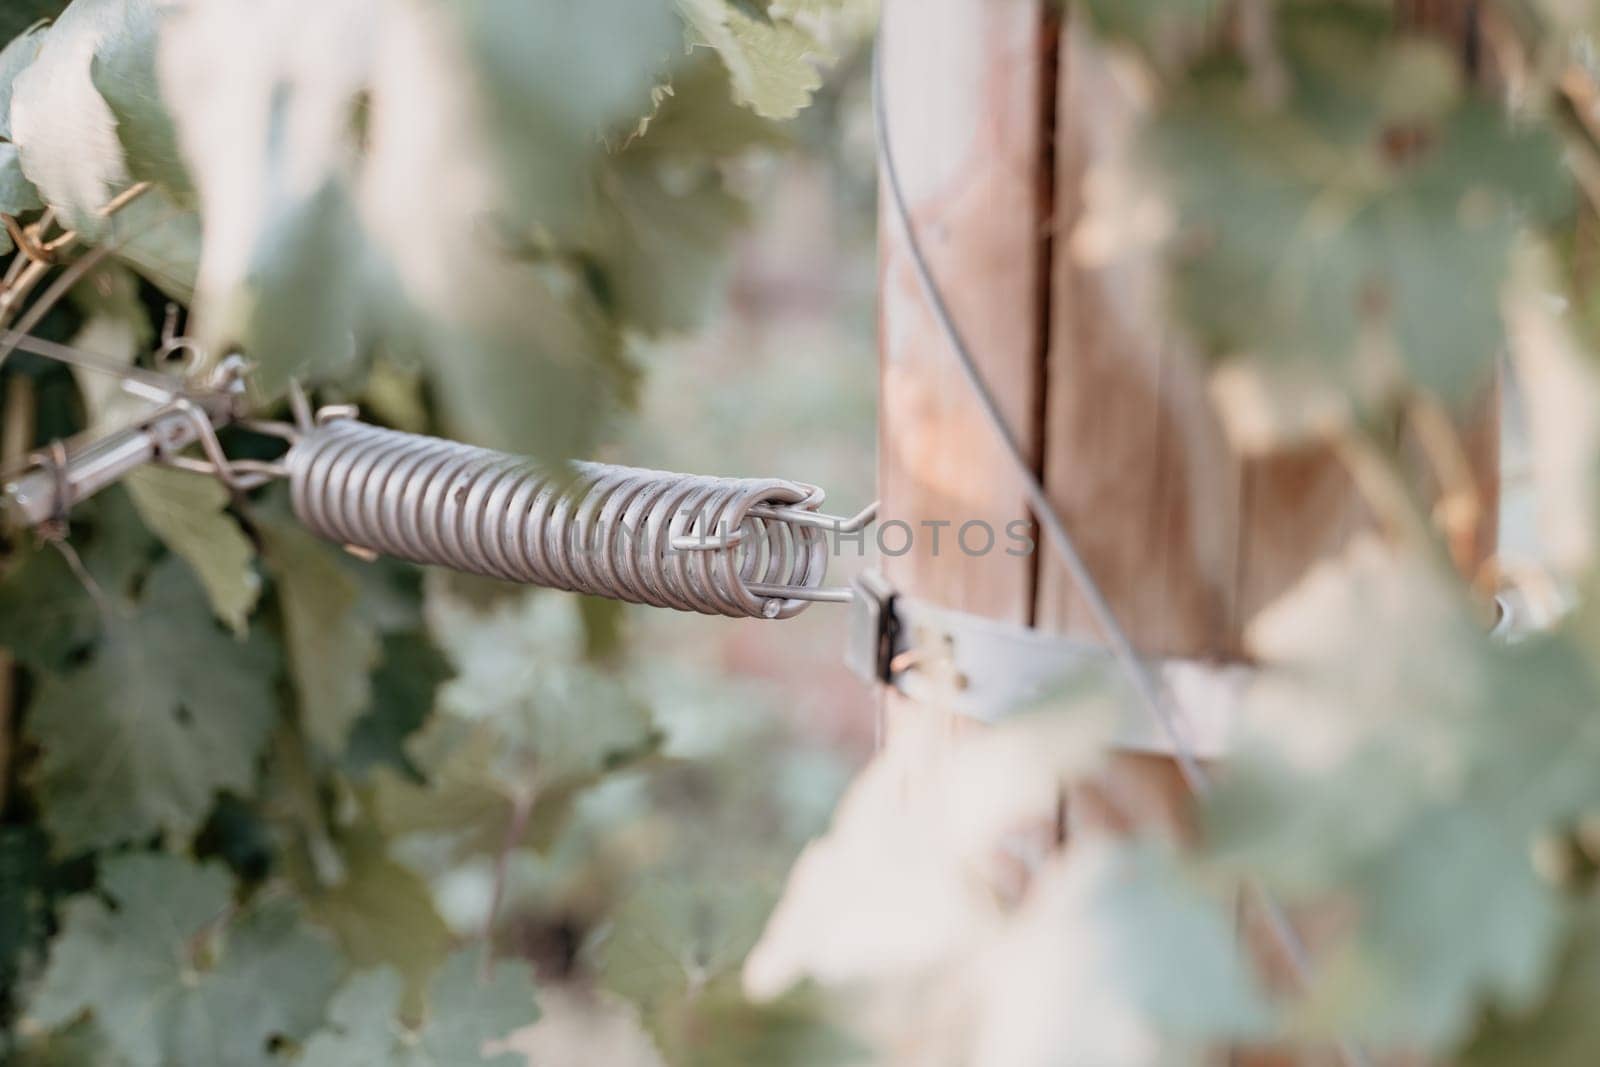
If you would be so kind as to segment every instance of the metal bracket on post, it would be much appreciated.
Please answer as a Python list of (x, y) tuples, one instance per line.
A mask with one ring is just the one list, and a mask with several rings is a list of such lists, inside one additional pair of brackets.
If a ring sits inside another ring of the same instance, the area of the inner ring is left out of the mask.
[(854, 580), (850, 612), (846, 665), (869, 684), (892, 684), (893, 662), (896, 651), (897, 628), (894, 608), (895, 594), (892, 586), (880, 572), (868, 570)]
[[(996, 723), (1047, 700), (1052, 690), (1077, 672), (1109, 666), (1109, 651), (1097, 644), (957, 611), (900, 595), (878, 572), (867, 572), (856, 580), (846, 661), (854, 672), (868, 682), (891, 686), (906, 697), (983, 723)], [(1151, 660), (1149, 666), (1162, 674), (1173, 695), (1183, 727), (1201, 758), (1213, 758), (1225, 752), (1230, 721), (1250, 669), (1244, 666), (1179, 660)], [(1172, 746), (1144, 717), (1131, 709), (1115, 735), (1116, 748), (1165, 754)]]

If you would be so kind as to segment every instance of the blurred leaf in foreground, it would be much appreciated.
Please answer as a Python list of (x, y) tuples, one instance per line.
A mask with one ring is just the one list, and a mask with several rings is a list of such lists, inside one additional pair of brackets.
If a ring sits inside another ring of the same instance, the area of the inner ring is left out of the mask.
[(361, 146), (356, 119), (367, 88), (373, 51), (381, 35), (383, 6), (363, 0), (290, 0), (264, 5), (237, 0), (178, 7), (166, 20), (159, 53), (163, 88), (172, 105), (178, 140), (199, 195), (205, 227), (195, 312), (199, 339), (217, 354), (240, 347), (257, 363), (256, 384), (266, 396), (278, 396), (291, 374), (324, 374), (342, 369), (354, 356), (364, 297), (366, 255), (351, 191)]
[(1235, 435), (1254, 447), (1325, 432), (1351, 413), (1376, 413), (1416, 389), (1460, 407), (1484, 388), (1505, 338), (1498, 307), (1515, 239), (1523, 225), (1555, 221), (1570, 205), (1569, 182), (1555, 138), (1541, 128), (1516, 126), (1493, 105), (1464, 95), (1444, 46), (1396, 36), (1383, 16), (1352, 6), (1285, 7), (1280, 28), (1290, 94), (1281, 106), (1263, 105), (1245, 72), (1228, 68), (1205, 74), (1161, 112), (1150, 134), (1154, 160), (1170, 180), (1182, 227), (1175, 241), (1178, 302), (1207, 347), (1222, 362), (1217, 392)]
[(1496, 644), (1453, 580), (1368, 542), (1359, 543), (1342, 564), (1325, 564), (1253, 624), (1248, 640), (1265, 669), (1246, 700), (1241, 745), (1207, 810), (1207, 849), (1230, 870), (1249, 872), (1294, 899), (1334, 893), (1355, 902), (1360, 918), (1355, 935), (1327, 958), (1302, 1023), (1323, 1034), (1342, 1026), (1378, 1040), (1435, 1043), (1459, 1039), (1484, 1000), (1514, 1011), (1529, 1005), (1545, 986), (1563, 920), (1553, 889), (1536, 875), (1530, 857), (1535, 837), (1600, 801), (1590, 768), (1600, 755), (1600, 725), (1591, 712), (1600, 696), (1592, 667), (1562, 636), (1537, 636), (1512, 646)]
[(1596, 1049), (1600, 1047), (1600, 1018), (1594, 1010), (1600, 994), (1600, 926), (1591, 901), (1578, 921), (1548, 996), (1536, 1007), (1517, 1013), (1492, 1013), (1467, 1047), (1453, 1061), (1464, 1067), (1516, 1067), (1536, 1063), (1543, 1067), (1587, 1067), (1594, 1062)]
[[(36, 27), (14, 37), (0, 36), (0, 40), (8, 40), (0, 54), (0, 214), (17, 216), (43, 207), (37, 191), (23, 173), (18, 152), (14, 144), (10, 114), (14, 80), (32, 63), (43, 40), (44, 27)], [(5, 252), (11, 251), (11, 237), (7, 234)]]
[(144, 0), (130, 5), (123, 0), (77, 0), (45, 34), (37, 58), (13, 82), (10, 113), (11, 131), (24, 174), (37, 188), (44, 202), (58, 211), (64, 224), (89, 239), (112, 243), (117, 257), (136, 267), (175, 298), (186, 298), (192, 289), (198, 254), (197, 220), (162, 189), (153, 189), (110, 218), (101, 210), (135, 181), (118, 137), (116, 116), (94, 85), (92, 70), (97, 60), (117, 67), (142, 62), (137, 55), (152, 44), (140, 15), (153, 16), (155, 4)]

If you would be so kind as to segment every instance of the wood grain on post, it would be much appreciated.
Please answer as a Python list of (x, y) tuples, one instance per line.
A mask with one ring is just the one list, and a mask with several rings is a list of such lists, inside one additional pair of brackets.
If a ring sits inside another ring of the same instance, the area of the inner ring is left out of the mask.
[[(1010, 424), (1037, 463), (1047, 302), (1051, 53), (1055, 43), (1041, 0), (890, 0), (884, 6), (883, 41), (887, 129), (920, 244)], [(880, 483), (884, 572), (898, 588), (922, 599), (1024, 626), (1032, 623), (1035, 559), (997, 550), (970, 556), (957, 543), (962, 523), (983, 521), (1003, 539), (1007, 524), (1029, 518), (1023, 484), (979, 407), (922, 292), (900, 227), (885, 195), (881, 227), (881, 336)]]

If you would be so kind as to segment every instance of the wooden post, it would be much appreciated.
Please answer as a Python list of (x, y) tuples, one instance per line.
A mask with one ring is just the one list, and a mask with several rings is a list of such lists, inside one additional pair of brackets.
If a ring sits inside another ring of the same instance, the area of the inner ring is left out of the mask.
[[(1146, 106), (1099, 49), (1060, 16), (1061, 6), (1028, 0), (885, 0), (884, 40), (889, 131), (915, 225), (974, 354), (1117, 617), (1142, 654), (1230, 664), (1243, 662), (1245, 627), (1317, 563), (1340, 552), (1372, 519), (1342, 462), (1324, 447), (1251, 460), (1231, 449), (1208, 399), (1201, 366), (1163, 311), (1155, 255), (1099, 257), (1082, 226), (1105, 167), (1127, 149)], [(998, 530), (1028, 514), (1020, 481), (979, 409), (919, 289), (892, 206), (885, 199), (882, 227), (881, 488), (885, 523), (903, 523), (916, 535), (909, 553), (897, 556), (902, 528), (884, 529), (886, 574), (901, 593), (950, 608), (1089, 640), (1100, 640), (1080, 593), (1047, 543), (1031, 558), (950, 550), (961, 523), (980, 520)], [(1173, 762), (1158, 756), (1121, 755), (1110, 764), (1121, 797), (1139, 800), (1138, 818), (1182, 829), (1189, 801)], [(1498, 497), (1498, 432), (1491, 398), (1486, 415), (1464, 429), (1482, 514), (1463, 565), (1472, 570), (1492, 556)], [(1470, 49), (1469, 0), (1400, 0), (1404, 24), (1444, 32)], [(889, 694), (890, 725), (943, 714)], [(928, 524), (943, 524), (937, 555)]]
[[(1041, 0), (892, 0), (884, 5), (885, 100), (894, 150), (919, 239), (1008, 421), (1036, 462), (1042, 443), (1043, 356), (1047, 342), (1051, 183), (1050, 136), (1056, 39)], [(956, 544), (962, 522), (984, 521), (997, 531), (1028, 516), (1023, 485), (975, 402), (921, 290), (898, 223), (886, 208), (881, 226), (881, 335), (880, 490), (888, 525), (880, 528), (886, 575), (900, 587), (933, 602), (1024, 625), (1032, 623), (1036, 559), (994, 552), (976, 559)]]
[[(1243, 631), (1255, 615), (1372, 521), (1343, 464), (1326, 448), (1248, 460), (1231, 449), (1209, 402), (1200, 364), (1171, 326), (1159, 295), (1157, 255), (1099, 257), (1081, 230), (1100, 168), (1126, 151), (1145, 106), (1086, 35), (1058, 22), (1059, 6), (1028, 0), (889, 0), (885, 6), (886, 111), (907, 200), (931, 265), (986, 377), (1123, 626), (1144, 654), (1229, 663), (1243, 659)], [(1046, 543), (1031, 557), (967, 554), (955, 543), (960, 524), (978, 519), (998, 530), (1028, 514), (1021, 484), (966, 384), (917, 284), (898, 225), (887, 205), (883, 211), (880, 455), (886, 573), (899, 590), (918, 598), (991, 618), (1098, 640), (1082, 597)], [(1467, 432), (1485, 518), (1474, 545), (1476, 561), (1492, 553), (1498, 455), (1495, 419), (1487, 416)], [(1401, 3), (1406, 22), (1464, 35), (1464, 0)]]

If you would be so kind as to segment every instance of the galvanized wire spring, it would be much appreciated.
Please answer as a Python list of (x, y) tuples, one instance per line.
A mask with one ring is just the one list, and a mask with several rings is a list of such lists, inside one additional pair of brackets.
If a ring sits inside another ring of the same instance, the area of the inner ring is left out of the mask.
[(788, 618), (815, 600), (840, 599), (838, 591), (821, 589), (828, 563), (825, 531), (839, 522), (816, 513), (824, 494), (813, 486), (777, 479), (723, 479), (587, 463), (553, 474), (528, 460), (462, 444), (378, 428), (345, 417), (325, 420), (297, 441), (285, 458), (294, 510), (300, 521), (323, 538), (414, 562), (439, 565), (476, 574), (662, 607), (733, 617)]

